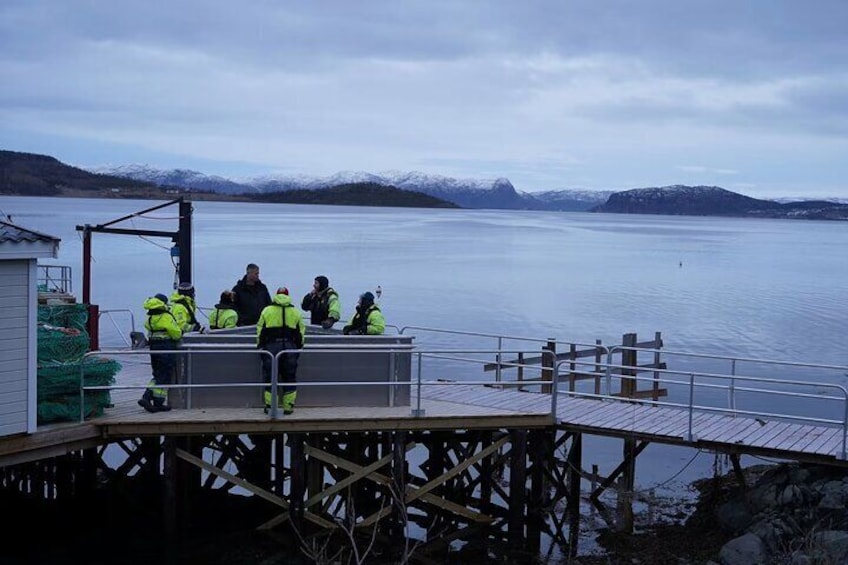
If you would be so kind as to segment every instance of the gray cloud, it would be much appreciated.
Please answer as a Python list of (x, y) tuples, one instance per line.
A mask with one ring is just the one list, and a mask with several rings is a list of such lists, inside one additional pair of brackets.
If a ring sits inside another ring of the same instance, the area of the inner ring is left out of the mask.
[[(847, 171), (837, 155), (847, 149), (848, 101), (848, 4), (840, 0), (802, 3), (789, 0), (617, 2), (606, 0), (419, 2), (381, 0), (364, 2), (205, 1), (5, 0), (0, 8), (0, 140), (6, 148), (38, 151), (38, 143), (51, 135), (81, 140), (65, 159), (94, 166), (98, 151), (85, 152), (86, 144), (115, 144), (126, 149), (126, 163), (171, 154), (174, 161), (252, 163), (257, 169), (282, 168), (323, 175), (342, 169), (374, 170), (428, 168), (425, 172), (464, 176), (507, 176), (522, 190), (560, 188), (572, 183), (604, 189), (629, 179), (645, 186), (666, 175), (722, 178), (721, 171), (734, 170), (739, 187), (775, 186), (773, 160), (809, 168), (806, 190), (841, 190), (832, 178)], [(742, 147), (756, 147), (748, 164), (739, 161)], [(31, 139), (31, 146), (10, 146)]]

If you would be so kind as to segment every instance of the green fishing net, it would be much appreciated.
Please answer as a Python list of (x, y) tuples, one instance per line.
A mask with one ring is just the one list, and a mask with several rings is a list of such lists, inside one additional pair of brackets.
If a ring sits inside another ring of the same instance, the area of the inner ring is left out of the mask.
[(87, 332), (80, 332), (76, 335), (64, 333), (56, 329), (48, 329), (40, 326), (37, 331), (37, 358), (39, 363), (60, 363), (80, 360), (84, 354), (89, 351), (90, 341)]
[(58, 305), (39, 305), (37, 317), (39, 326), (46, 324), (50, 326), (57, 327), (71, 328), (76, 330), (85, 331), (88, 317), (87, 305), (81, 304), (60, 304)]
[[(37, 354), (37, 410), (39, 423), (80, 420), (80, 379), (88, 386), (108, 386), (114, 384), (116, 375), (122, 366), (115, 360), (94, 357), (82, 358), (89, 350), (89, 336), (85, 328), (87, 320), (87, 306), (80, 304), (38, 305)], [(109, 391), (85, 391), (85, 417), (101, 416), (105, 407), (111, 404)]]
[[(93, 357), (89, 357), (83, 362), (61, 363), (39, 363), (38, 370), (38, 423), (76, 420), (80, 419), (80, 379), (82, 378), (86, 386), (109, 386), (115, 383), (115, 376), (122, 366), (115, 360)], [(103, 409), (111, 404), (109, 391), (85, 391), (85, 417), (99, 416), (103, 414)]]

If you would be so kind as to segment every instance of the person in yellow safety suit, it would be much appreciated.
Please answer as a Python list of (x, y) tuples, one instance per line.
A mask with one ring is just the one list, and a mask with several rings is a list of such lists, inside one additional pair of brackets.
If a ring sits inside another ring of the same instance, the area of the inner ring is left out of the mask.
[[(271, 305), (264, 307), (257, 323), (257, 347), (276, 355), (281, 351), (300, 350), (303, 346), (306, 331), (301, 313), (292, 303), (286, 287), (280, 287), (273, 298)], [(282, 393), (278, 399), (285, 415), (291, 414), (294, 409), (297, 393), (295, 385), (299, 357), (298, 353), (284, 353), (279, 357), (278, 370), (280, 380), (283, 384)], [(271, 383), (271, 358), (262, 354), (261, 359), (264, 378), (266, 383)], [(263, 395), (266, 414), (270, 410), (272, 398), (270, 386), (265, 388)]]
[(171, 296), (171, 301), (172, 305), (171, 310), (184, 334), (191, 331), (199, 331), (201, 327), (196, 318), (195, 290), (191, 282), (181, 282), (176, 290)]
[(147, 318), (144, 325), (148, 333), (152, 374), (152, 378), (138, 404), (147, 411), (152, 413), (166, 411), (171, 409), (165, 402), (167, 398), (167, 389), (160, 387), (171, 384), (176, 364), (176, 354), (153, 353), (158, 350), (176, 350), (183, 333), (172, 313), (168, 308), (168, 298), (163, 294), (157, 294), (144, 302), (143, 306), (147, 312)]
[(238, 315), (234, 303), (234, 293), (231, 291), (222, 291), (219, 302), (209, 316), (209, 325), (210, 329), (217, 329), (232, 328), (236, 327)]
[(381, 311), (374, 301), (374, 295), (370, 292), (366, 292), (359, 296), (358, 304), (356, 308), (356, 313), (349, 324), (343, 327), (343, 333), (346, 335), (380, 335), (384, 333), (385, 329), (385, 320)]

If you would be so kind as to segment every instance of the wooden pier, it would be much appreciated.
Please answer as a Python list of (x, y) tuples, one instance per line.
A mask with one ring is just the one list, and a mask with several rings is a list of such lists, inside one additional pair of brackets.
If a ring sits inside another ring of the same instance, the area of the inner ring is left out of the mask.
[[(390, 540), (414, 523), (423, 534), (416, 544), (416, 555), (435, 560), (451, 541), (482, 535), (498, 546), (528, 554), (538, 552), (544, 537), (571, 553), (576, 550), (582, 486), (591, 481), (589, 499), (607, 520), (616, 522), (600, 499), (610, 489), (632, 489), (637, 457), (652, 442), (728, 454), (739, 472), (739, 456), (747, 454), (845, 467), (845, 427), (747, 415), (722, 410), (692, 409), (664, 405), (655, 401), (666, 393), (655, 381), (644, 393), (631, 383), (628, 394), (598, 395), (600, 376), (568, 362), (568, 372), (560, 373), (556, 397), (540, 379), (481, 384), (429, 380), (412, 387), (410, 406), (300, 407), (291, 415), (273, 418), (256, 408), (188, 408), (150, 414), (135, 403), (151, 372), (145, 357), (124, 364), (104, 415), (82, 421), (41, 426), (36, 433), (0, 438), (0, 488), (56, 499), (92, 491), (98, 480), (118, 483), (138, 479), (150, 481), (161, 504), (164, 528), (171, 533), (179, 532), (204, 493), (240, 491), (268, 504), (249, 527), (272, 532), (295, 532), (298, 540), (342, 531), (364, 536), (376, 528)], [(623, 445), (621, 463), (605, 477), (583, 467), (583, 439), (585, 435), (619, 438)], [(634, 369), (619, 371), (624, 378), (665, 369), (661, 362), (640, 366), (632, 359)], [(588, 394), (580, 394), (576, 383), (590, 379)]]

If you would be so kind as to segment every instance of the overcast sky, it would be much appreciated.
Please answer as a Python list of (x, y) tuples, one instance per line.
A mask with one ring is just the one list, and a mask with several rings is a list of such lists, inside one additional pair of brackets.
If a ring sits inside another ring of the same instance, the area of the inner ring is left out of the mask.
[(1, 0), (0, 5), (0, 149), (48, 154), (76, 166), (143, 164), (165, 168), (181, 167), (232, 177), (274, 173), (322, 176), (342, 171), (418, 171), (460, 178), (507, 178), (521, 191), (573, 188), (612, 190), (673, 184), (712, 184), (756, 197), (848, 195), (848, 0), (551, 0), (291, 1), (271, 0)]

